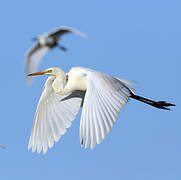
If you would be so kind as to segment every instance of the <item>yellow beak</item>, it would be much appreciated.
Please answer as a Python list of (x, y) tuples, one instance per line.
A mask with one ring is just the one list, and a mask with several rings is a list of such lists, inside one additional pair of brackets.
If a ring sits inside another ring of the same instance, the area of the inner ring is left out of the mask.
[(48, 73), (48, 70), (44, 70), (44, 71), (37, 72), (26, 75), (29, 76), (42, 75)]

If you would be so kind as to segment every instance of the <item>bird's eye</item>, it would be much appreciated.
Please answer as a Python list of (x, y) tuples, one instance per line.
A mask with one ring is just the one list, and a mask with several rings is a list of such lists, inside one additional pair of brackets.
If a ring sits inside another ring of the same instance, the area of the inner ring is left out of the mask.
[(48, 70), (48, 73), (52, 73), (52, 70)]

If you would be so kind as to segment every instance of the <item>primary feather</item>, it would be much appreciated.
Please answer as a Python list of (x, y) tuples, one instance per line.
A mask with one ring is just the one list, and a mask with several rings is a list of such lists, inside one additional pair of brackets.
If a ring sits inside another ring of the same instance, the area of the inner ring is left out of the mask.
[[(46, 82), (44, 88), (43, 92), (38, 104), (34, 119), (34, 123), (32, 129), (31, 135), (29, 141), (28, 149), (32, 149), (33, 153), (36, 149), (39, 154), (43, 149), (43, 153), (46, 153), (47, 149), (52, 147), (54, 144), (54, 142), (56, 142), (60, 139), (61, 135), (65, 134), (67, 128), (71, 126), (71, 122), (75, 119), (75, 117), (79, 110), (81, 104), (82, 98), (81, 96), (81, 98), (77, 95), (73, 93), (71, 93), (67, 95), (60, 95), (55, 93), (52, 87), (52, 84), (55, 78), (53, 77), (49, 77)], [(70, 95), (74, 96), (70, 98), (69, 97)]]

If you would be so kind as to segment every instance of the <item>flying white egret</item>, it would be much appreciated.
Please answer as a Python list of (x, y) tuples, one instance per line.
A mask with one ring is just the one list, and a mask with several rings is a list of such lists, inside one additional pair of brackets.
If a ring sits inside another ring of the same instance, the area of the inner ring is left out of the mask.
[[(26, 70), (25, 68), (26, 74), (28, 74), (37, 71), (38, 65), (39, 67), (40, 62), (43, 57), (47, 52), (55, 47), (59, 47), (61, 50), (66, 51), (67, 49), (59, 44), (60, 41), (62, 36), (65, 34), (72, 32), (79, 35), (83, 37), (88, 37), (86, 34), (75, 29), (70, 27), (63, 26), (58, 29), (52, 32), (43, 34), (36, 38), (33, 38), (33, 40), (37, 40), (37, 44), (27, 53), (26, 58)], [(27, 77), (26, 80), (27, 84), (31, 84), (32, 83), (32, 79), (31, 77)]]
[(81, 106), (83, 106), (80, 123), (80, 142), (83, 147), (93, 149), (96, 144), (100, 144), (110, 131), (118, 118), (118, 114), (121, 109), (128, 101), (131, 98), (141, 101), (157, 108), (169, 110), (168, 106), (174, 106), (176, 105), (162, 101), (153, 101), (136, 95), (130, 85), (131, 81), (113, 77), (109, 75), (90, 69), (79, 67), (74, 67), (67, 74), (59, 68), (50, 68), (46, 70), (35, 73), (29, 74), (29, 76), (48, 74), (49, 76), (46, 82), (40, 99), (37, 108), (34, 119), (34, 123), (29, 141), (28, 149), (32, 148), (32, 152), (37, 151), (39, 154), (43, 149), (43, 153), (46, 153), (48, 148), (51, 148), (54, 144), (54, 142), (60, 139), (61, 135), (65, 134), (67, 128), (71, 126), (71, 122), (73, 121)]

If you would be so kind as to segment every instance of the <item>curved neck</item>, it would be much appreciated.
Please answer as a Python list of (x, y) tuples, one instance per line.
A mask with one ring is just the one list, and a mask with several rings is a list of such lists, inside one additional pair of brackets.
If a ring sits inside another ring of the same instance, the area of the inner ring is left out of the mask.
[(67, 82), (66, 78), (66, 74), (64, 73), (60, 73), (56, 75), (55, 78), (54, 82), (52, 84), (53, 90), (54, 88), (55, 93), (59, 93), (62, 92), (62, 91), (65, 86)]

